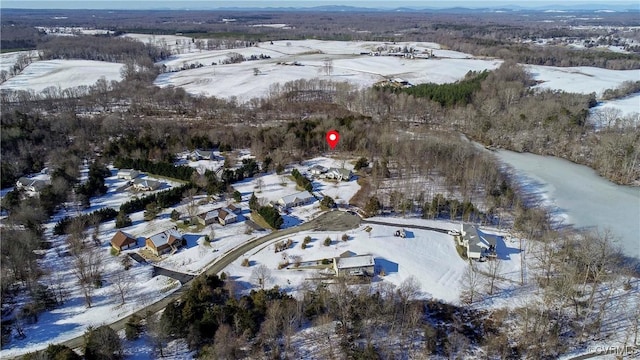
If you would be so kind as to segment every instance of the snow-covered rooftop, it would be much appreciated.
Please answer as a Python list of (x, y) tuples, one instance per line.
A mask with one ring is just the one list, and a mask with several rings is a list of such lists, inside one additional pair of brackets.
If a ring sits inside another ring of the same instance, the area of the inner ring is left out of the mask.
[(364, 267), (370, 266), (374, 266), (374, 261), (373, 256), (369, 255), (358, 255), (356, 256), (346, 257), (342, 257), (336, 258), (336, 267), (339, 269), (344, 269)]

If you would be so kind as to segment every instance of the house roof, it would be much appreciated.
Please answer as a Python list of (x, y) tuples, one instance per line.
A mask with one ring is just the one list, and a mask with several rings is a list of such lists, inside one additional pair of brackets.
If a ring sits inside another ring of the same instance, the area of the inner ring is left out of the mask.
[(339, 255), (340, 258), (344, 258), (356, 256), (357, 254), (351, 251), (345, 251)]
[(314, 197), (307, 191), (303, 191), (298, 193), (292, 194), (285, 196), (280, 199), (284, 204), (289, 204), (294, 203), (300, 201), (306, 201)]
[(147, 179), (137, 179), (135, 180), (134, 181), (134, 185), (137, 185), (141, 187), (147, 188), (156, 189), (160, 187), (161, 183), (158, 181)]
[(137, 242), (135, 238), (129, 234), (122, 231), (118, 231), (112, 238), (111, 240), (111, 244), (117, 247), (121, 247), (130, 244), (134, 244)]
[(327, 171), (329, 172), (338, 175), (342, 176), (343, 178), (347, 178), (351, 176), (352, 172), (350, 170), (342, 168), (332, 168)]
[(317, 170), (322, 172), (327, 171), (327, 168), (324, 167), (318, 164), (315, 165), (309, 168), (309, 170)]
[(243, 210), (240, 207), (233, 204), (230, 204), (226, 207), (230, 210), (235, 213), (240, 212)]
[(346, 257), (342, 257), (336, 258), (336, 267), (339, 269), (343, 269), (356, 268), (363, 267), (374, 266), (374, 258), (370, 255), (355, 255), (357, 256)]
[(182, 235), (177, 230), (171, 229), (154, 235), (148, 238), (152, 242), (156, 248), (158, 248), (164, 245), (171, 245), (177, 240), (182, 239)]
[(205, 221), (217, 218), (219, 215), (219, 209), (215, 209), (210, 211), (197, 215)]
[(132, 169), (119, 169), (117, 174), (120, 175), (129, 175), (133, 173), (140, 173), (136, 170)]
[(205, 158), (211, 158), (213, 154), (213, 151), (209, 151), (197, 149), (194, 152), (195, 155), (198, 156)]
[(488, 249), (491, 245), (496, 246), (496, 235), (486, 234), (481, 231), (477, 229), (477, 227), (470, 224), (463, 224), (462, 230), (463, 232), (463, 238), (465, 242), (468, 242), (468, 248), (470, 252), (481, 253), (484, 249)]
[(17, 184), (23, 187), (32, 187), (36, 190), (40, 190), (50, 184), (50, 178), (47, 174), (47, 176), (27, 177), (22, 177), (18, 179)]
[(223, 209), (220, 209), (218, 217), (223, 220), (235, 218), (236, 216), (230, 209), (226, 208), (221, 208)]

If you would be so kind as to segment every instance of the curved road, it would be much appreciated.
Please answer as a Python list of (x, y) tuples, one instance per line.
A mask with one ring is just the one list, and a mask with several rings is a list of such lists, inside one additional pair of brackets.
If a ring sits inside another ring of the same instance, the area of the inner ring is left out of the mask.
[[(359, 226), (361, 219), (357, 216), (352, 215), (341, 211), (331, 211), (322, 214), (316, 218), (297, 226), (273, 232), (267, 235), (244, 244), (232, 250), (215, 261), (202, 273), (194, 277), (194, 279), (200, 277), (204, 274), (208, 275), (217, 274), (234, 261), (252, 249), (274, 239), (302, 231), (311, 230), (316, 230), (323, 231), (327, 230), (338, 231), (346, 231)], [(144, 318), (148, 312), (155, 313), (165, 308), (168, 304), (177, 299), (191, 286), (192, 281), (188, 281), (182, 287), (166, 297), (135, 312), (139, 316)], [(60, 343), (74, 349), (78, 349), (82, 348), (84, 339), (83, 335)], [(116, 331), (124, 329), (126, 323), (133, 314), (108, 325)], [(23, 355), (17, 356), (8, 358), (18, 358)]]

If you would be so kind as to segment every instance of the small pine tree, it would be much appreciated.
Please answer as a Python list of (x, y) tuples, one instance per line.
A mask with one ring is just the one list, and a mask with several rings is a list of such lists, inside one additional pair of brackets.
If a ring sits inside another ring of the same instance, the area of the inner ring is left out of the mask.
[(331, 238), (329, 237), (327, 237), (324, 241), (324, 246), (330, 246), (332, 241), (331, 242)]

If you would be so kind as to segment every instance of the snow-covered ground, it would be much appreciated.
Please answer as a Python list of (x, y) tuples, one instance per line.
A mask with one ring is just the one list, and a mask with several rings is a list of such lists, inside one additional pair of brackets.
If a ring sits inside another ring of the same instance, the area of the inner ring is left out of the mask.
[(598, 126), (605, 126), (614, 125), (615, 120), (619, 118), (626, 118), (630, 119), (631, 123), (636, 125), (640, 125), (640, 93), (637, 93), (624, 98), (606, 101), (602, 102), (590, 110), (590, 119)]
[(37, 58), (37, 52), (29, 50), (30, 51), (21, 51), (4, 53), (0, 54), (0, 71), (5, 71), (9, 72), (10, 68), (12, 68), (16, 63), (18, 59), (22, 54), (32, 59)]
[[(245, 180), (234, 184), (234, 188), (242, 194), (243, 198), (248, 199), (254, 192), (258, 199), (266, 203), (271, 202), (276, 202), (282, 197), (300, 192), (289, 172), (279, 175), (272, 173)], [(332, 197), (337, 204), (347, 204), (360, 188), (355, 176), (349, 181), (335, 181), (316, 178), (312, 182), (314, 188), (313, 192), (319, 194)], [(308, 205), (295, 207), (282, 214), (284, 222), (283, 227), (291, 227), (315, 217), (320, 211), (319, 201), (314, 201)], [(329, 168), (333, 167), (340, 168), (353, 169), (353, 165), (349, 161), (324, 157), (319, 157), (304, 162), (300, 165), (295, 166), (302, 174), (307, 173), (310, 166), (319, 165)], [(261, 188), (257, 187), (259, 179), (264, 183)]]
[[(359, 255), (370, 254), (374, 257), (376, 269), (384, 270), (385, 276), (375, 276), (374, 281), (385, 281), (398, 285), (410, 277), (415, 277), (420, 285), (424, 298), (433, 298), (455, 303), (459, 302), (460, 294), (463, 289), (463, 276), (469, 264), (457, 254), (452, 236), (434, 231), (407, 228), (407, 239), (393, 236), (394, 232), (405, 223), (416, 225), (433, 226), (449, 228), (459, 228), (459, 224), (418, 219), (380, 218), (371, 219), (390, 223), (388, 225), (364, 225), (356, 229), (345, 232), (324, 231), (320, 232), (307, 231), (272, 241), (261, 248), (252, 250), (223, 270), (246, 288), (255, 287), (255, 282), (252, 278), (252, 272), (258, 266), (263, 264), (271, 270), (272, 278), (267, 286), (278, 285), (286, 291), (295, 293), (306, 279), (318, 278), (318, 269), (297, 269), (292, 265), (287, 269), (278, 269), (278, 264), (284, 260), (290, 260), (291, 256), (302, 256), (302, 262), (334, 258), (347, 251), (353, 252)], [(501, 275), (508, 277), (519, 275), (520, 262), (517, 244), (508, 242), (498, 248), (502, 253), (504, 266)], [(283, 252), (274, 253), (274, 242), (288, 239), (293, 240), (293, 246)], [(306, 236), (313, 238), (307, 249), (302, 249), (301, 244)], [(246, 257), (252, 265), (244, 268), (241, 264)], [(332, 239), (331, 246), (324, 246), (323, 242), (328, 237)], [(343, 233), (350, 237), (346, 242), (342, 240)], [(368, 226), (372, 228), (370, 233), (364, 229)]]
[[(253, 47), (224, 50), (200, 50), (189, 49), (162, 62), (170, 69), (179, 69), (186, 65), (197, 64), (205, 65), (200, 68), (163, 74), (158, 77), (156, 84), (160, 86), (176, 86), (185, 88), (189, 93), (228, 98), (235, 97), (242, 102), (252, 98), (268, 96), (271, 85), (301, 79), (321, 78), (336, 81), (345, 81), (360, 87), (370, 86), (381, 80), (400, 77), (413, 83), (422, 83), (426, 82), (443, 83), (458, 81), (469, 71), (478, 71), (497, 68), (502, 61), (473, 59), (471, 55), (449, 50), (442, 50), (438, 44), (427, 43), (342, 42), (338, 41), (302, 40), (298, 41), (277, 41), (272, 44), (265, 42)], [(360, 55), (363, 53), (375, 52), (379, 49), (403, 48), (404, 46), (416, 48), (419, 53), (425, 51), (432, 52), (436, 58), (411, 60), (397, 57)], [(215, 65), (226, 59), (232, 52), (246, 56), (266, 54), (270, 59), (247, 61), (239, 64)], [(333, 70), (330, 75), (323, 74), (323, 68), (325, 59), (332, 60)], [(145, 36), (137, 36), (140, 40), (145, 41)], [(295, 61), (302, 66), (292, 66)], [(291, 65), (280, 65), (276, 63), (287, 63)], [(147, 41), (155, 42), (147, 36)], [(258, 71), (258, 75), (254, 75), (254, 69)]]
[(611, 89), (619, 87), (624, 81), (636, 81), (640, 80), (640, 70), (614, 70), (592, 67), (561, 67), (534, 65), (525, 65), (525, 69), (531, 74), (534, 80), (541, 81), (536, 87), (546, 89), (560, 90), (568, 92), (588, 94), (596, 92), (596, 96), (600, 96), (607, 89)]
[(89, 86), (95, 84), (99, 79), (103, 77), (108, 81), (120, 81), (122, 78), (121, 71), (124, 65), (123, 64), (88, 60), (48, 60), (44, 61), (36, 61), (25, 68), (22, 73), (8, 80), (1, 85), (0, 89), (17, 90), (31, 90), (37, 93), (49, 87), (54, 87), (63, 89), (72, 88), (83, 86)]

